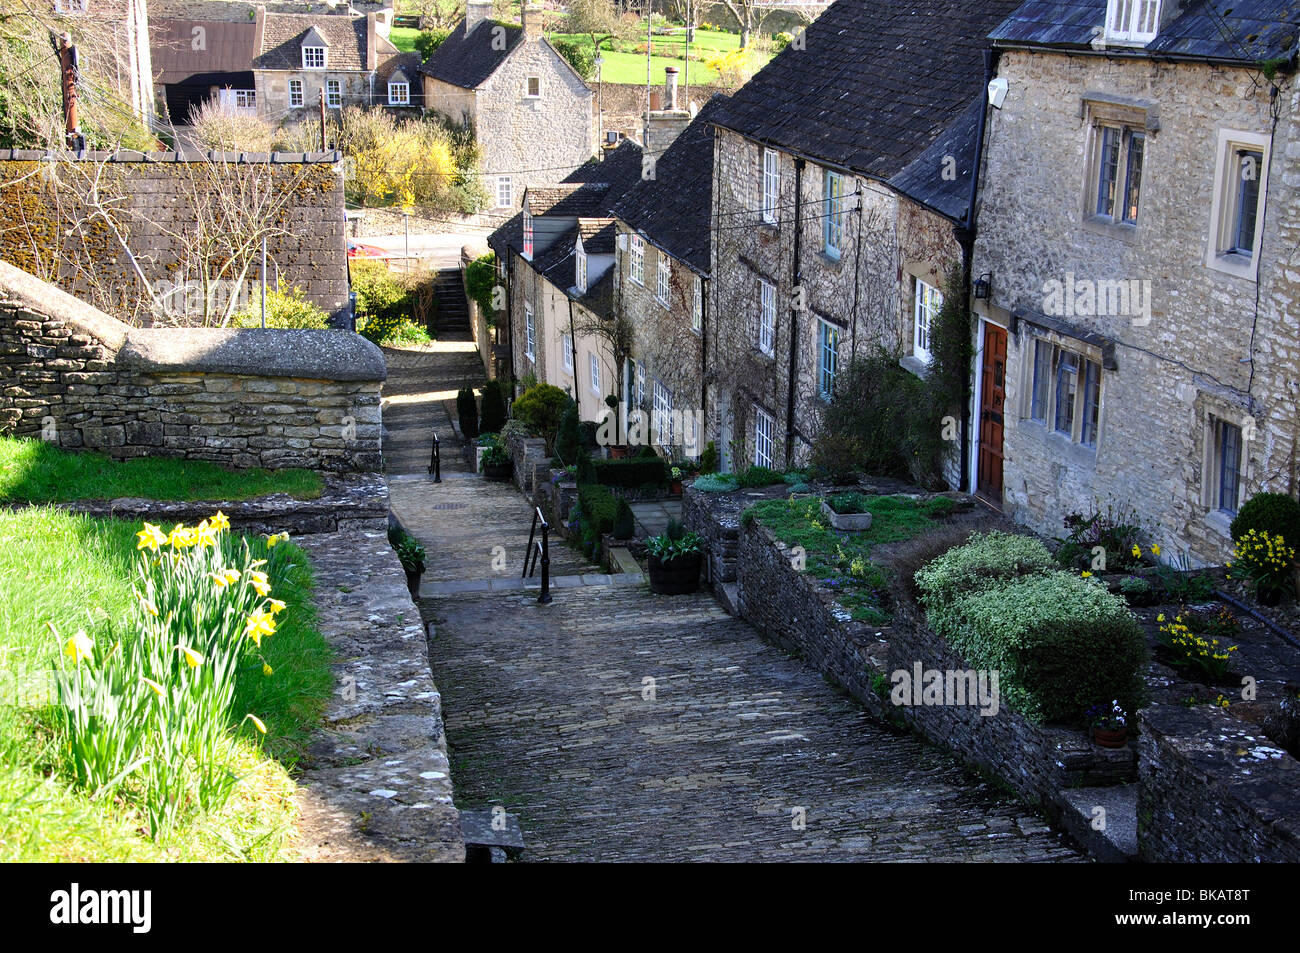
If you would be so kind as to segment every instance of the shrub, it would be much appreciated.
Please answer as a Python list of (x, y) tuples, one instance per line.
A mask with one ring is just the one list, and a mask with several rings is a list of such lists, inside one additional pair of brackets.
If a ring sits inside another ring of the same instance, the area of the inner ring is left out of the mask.
[(641, 487), (648, 484), (657, 490), (667, 486), (669, 477), (669, 465), (656, 455), (652, 458), (600, 459), (593, 461), (596, 480), (603, 485), (630, 488)]
[(631, 507), (626, 498), (620, 496), (617, 500), (617, 510), (612, 529), (614, 537), (619, 540), (631, 540), (635, 533), (635, 519)]
[(1153, 605), (1157, 603), (1162, 595), (1161, 591), (1144, 578), (1136, 576), (1127, 576), (1120, 580), (1117, 588), (1120, 595), (1124, 598), (1128, 605), (1136, 607)]
[(419, 52), (422, 61), (427, 60), (432, 54), (448, 37), (451, 31), (447, 29), (435, 29), (423, 30), (418, 34), (414, 42), (415, 50)]
[[(268, 289), (266, 304), (266, 327), (290, 329), (325, 329), (329, 327), (328, 316), (322, 309), (305, 299), (305, 291), (300, 287), (289, 287), (278, 281), (275, 290)], [(231, 323), (233, 327), (248, 328), (260, 328), (262, 324), (262, 313), (260, 293), (255, 293), (248, 307), (232, 316)]]
[(465, 270), (465, 278), (466, 292), (469, 298), (477, 303), (489, 326), (495, 325), (497, 314), (493, 306), (494, 291), (498, 285), (495, 253), (488, 253), (468, 263)]
[(595, 51), (590, 45), (570, 40), (552, 40), (552, 45), (556, 50), (573, 68), (584, 80), (590, 80), (595, 74)]
[(481, 414), (479, 424), (480, 433), (498, 433), (505, 424), (507, 417), (505, 394), (505, 386), (503, 382), (494, 379), (489, 381), (484, 385), (481, 401)]
[(1283, 535), (1271, 535), (1264, 531), (1250, 528), (1234, 543), (1234, 556), (1227, 564), (1229, 569), (1228, 578), (1246, 578), (1254, 589), (1256, 596), (1268, 602), (1291, 588), (1291, 567), (1296, 555), (1295, 548), (1286, 544)]
[(828, 504), (835, 513), (843, 515), (849, 515), (862, 514), (868, 512), (867, 499), (863, 494), (854, 492), (830, 495), (826, 499)]
[(712, 474), (717, 472), (719, 464), (719, 454), (714, 441), (708, 441), (700, 459), (699, 473), (704, 474)]
[(783, 482), (782, 475), (778, 472), (766, 467), (756, 465), (752, 465), (738, 476), (738, 485), (742, 488), (760, 488)]
[(1073, 721), (1100, 699), (1120, 699), (1128, 711), (1136, 710), (1141, 689), (1141, 670), (1146, 660), (1145, 639), (1123, 601), (1096, 582), (1055, 570), (965, 592), (948, 604), (927, 597), (930, 624), (972, 667), (1000, 672), (1000, 692), (1009, 706), (1034, 722)]
[(471, 388), (462, 388), (457, 394), (456, 402), (459, 424), (463, 438), (473, 440), (479, 434), (477, 401)]
[(195, 144), (204, 149), (229, 152), (271, 152), (273, 132), (272, 126), (254, 112), (242, 110), (220, 104), (215, 98), (209, 98), (189, 111), (190, 134)]
[[(1058, 560), (1065, 569), (1129, 571), (1142, 564), (1140, 541), (1144, 535), (1136, 512), (1127, 512), (1108, 505), (1105, 511), (1098, 509), (1089, 516), (1074, 511), (1063, 518), (1063, 524), (1069, 532), (1066, 542), (1058, 553)], [(1095, 551), (1099, 546), (1102, 551), (1103, 563), (1094, 567)]]
[(938, 557), (966, 543), (971, 535), (970, 528), (959, 525), (948, 524), (932, 528), (900, 543), (891, 553), (889, 562), (904, 590), (913, 598), (918, 598), (920, 593), (916, 578), (918, 572)]
[(585, 452), (578, 455), (576, 466), (576, 481), (579, 486), (599, 483), (595, 470), (593, 460), (590, 454)]
[(585, 525), (589, 526), (597, 535), (612, 532), (618, 513), (617, 500), (608, 488), (599, 484), (587, 484), (579, 486), (578, 497), (580, 510)]
[(349, 265), (352, 287), (356, 295), (356, 312), (358, 332), (376, 345), (392, 337), (403, 323), (411, 319), (411, 299), (409, 291), (401, 277), (391, 273), (384, 262), (352, 261)]
[(561, 464), (566, 466), (575, 462), (581, 449), (577, 404), (572, 404), (564, 414), (560, 423), (556, 440), (555, 449), (556, 457), (560, 460)]
[(1236, 542), (1252, 529), (1274, 536), (1280, 535), (1290, 545), (1300, 545), (1300, 501), (1284, 493), (1261, 492), (1256, 494), (1246, 501), (1230, 525), (1231, 538)]
[(1052, 556), (1039, 540), (1028, 536), (993, 532), (972, 535), (967, 543), (939, 556), (915, 574), (915, 582), (928, 610), (949, 604), (963, 594), (996, 586), (1012, 578), (1047, 571), (1053, 564)]
[(554, 446), (561, 419), (573, 402), (565, 391), (553, 385), (540, 383), (528, 389), (513, 404), (513, 415), (532, 433), (543, 438), (549, 448)]

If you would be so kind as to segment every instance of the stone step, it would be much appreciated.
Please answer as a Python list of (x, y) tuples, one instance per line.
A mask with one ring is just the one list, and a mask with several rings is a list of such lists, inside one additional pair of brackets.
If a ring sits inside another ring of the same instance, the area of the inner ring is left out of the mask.
[(1138, 852), (1137, 835), (1137, 811), (1138, 785), (1134, 783), (1107, 787), (1087, 787), (1063, 789), (1059, 794), (1060, 818), (1061, 826), (1097, 860), (1106, 863), (1125, 863), (1135, 861)]
[(720, 601), (728, 613), (734, 617), (739, 617), (741, 613), (740, 588), (738, 582), (727, 582), (722, 584), (718, 591)]
[(610, 551), (610, 559), (612, 571), (621, 574), (640, 574), (642, 569), (626, 547), (613, 547)]
[(509, 857), (518, 857), (525, 848), (524, 840), (517, 816), (498, 810), (461, 810), (460, 822), (466, 850), (465, 859), (467, 863), (499, 862)]

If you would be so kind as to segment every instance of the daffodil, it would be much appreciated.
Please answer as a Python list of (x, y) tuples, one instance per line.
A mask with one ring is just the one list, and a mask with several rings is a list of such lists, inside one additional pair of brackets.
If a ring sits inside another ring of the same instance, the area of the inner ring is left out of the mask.
[(277, 615), (286, 609), (286, 605), (283, 601), (275, 599), (270, 599), (269, 604), (272, 615)]
[(230, 584), (224, 573), (213, 572), (209, 574), (215, 586), (219, 589), (225, 589)]
[(230, 530), (230, 520), (219, 510), (210, 520), (211, 527), (217, 532)]
[(263, 572), (257, 571), (252, 571), (249, 573), (251, 584), (260, 597), (265, 597), (269, 596), (271, 589), (267, 575)]
[(154, 552), (161, 546), (167, 544), (168, 538), (158, 526), (145, 522), (144, 529), (136, 534), (138, 539), (137, 550), (149, 549)]
[(266, 725), (256, 716), (251, 714), (244, 716), (253, 723), (255, 727), (261, 734), (265, 735), (267, 731)]
[(1152, 555), (1159, 557), (1161, 553), (1161, 547), (1157, 544), (1152, 544), (1150, 548)]
[(203, 520), (192, 532), (192, 541), (200, 548), (215, 547), (217, 542), (216, 536), (217, 530), (209, 524), (207, 520)]
[(173, 529), (169, 535), (168, 542), (174, 549), (179, 549), (186, 548), (194, 544), (194, 531), (178, 523)]
[(79, 630), (66, 642), (64, 650), (66, 655), (76, 663), (84, 660), (88, 661), (92, 659), (93, 643), (84, 630)]
[(262, 668), (263, 675), (268, 677), (274, 674), (273, 668), (269, 664), (265, 663)]
[(274, 548), (278, 544), (282, 542), (288, 542), (290, 538), (288, 532), (282, 532), (266, 536), (266, 544), (268, 549)]
[(256, 610), (247, 619), (244, 634), (253, 640), (256, 645), (260, 647), (262, 637), (273, 635), (276, 629), (276, 625), (271, 614), (261, 610)]
[(1081, 572), (1081, 578), (1091, 578), (1093, 574), (1089, 570), (1085, 570)]
[(151, 616), (156, 617), (159, 615), (159, 611), (155, 603), (147, 597), (141, 595), (140, 599), (141, 607)]
[(159, 697), (163, 697), (164, 693), (163, 687), (157, 682), (144, 676), (141, 680)]
[(203, 664), (204, 660), (203, 655), (186, 646), (177, 646), (177, 650), (183, 653), (187, 663), (191, 669)]
[(1141, 548), (1136, 544), (1134, 544), (1131, 551), (1134, 558), (1140, 558), (1141, 554)]

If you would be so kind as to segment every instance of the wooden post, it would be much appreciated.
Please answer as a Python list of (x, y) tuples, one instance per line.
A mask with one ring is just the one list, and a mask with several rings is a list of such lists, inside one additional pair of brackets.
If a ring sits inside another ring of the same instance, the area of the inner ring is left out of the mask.
[(71, 42), (70, 34), (64, 33), (59, 36), (59, 58), (60, 62), (63, 108), (65, 123), (65, 141), (67, 148), (77, 151), (84, 151), (84, 140), (79, 129), (77, 101), (77, 85), (78, 58), (76, 48)]
[(323, 84), (320, 90), (319, 108), (320, 122), (320, 147), (322, 152), (327, 151), (326, 134), (326, 108), (325, 89)]

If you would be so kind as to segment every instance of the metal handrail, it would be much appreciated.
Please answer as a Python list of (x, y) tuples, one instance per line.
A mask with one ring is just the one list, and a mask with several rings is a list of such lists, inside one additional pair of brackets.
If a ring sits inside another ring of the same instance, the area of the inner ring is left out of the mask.
[(434, 483), (441, 483), (440, 466), (440, 441), (435, 429), (433, 436), (433, 440), (431, 454), (431, 460), (428, 472), (434, 475)]
[[(539, 561), (541, 566), (541, 590), (537, 602), (547, 604), (553, 601), (550, 590), (549, 525), (539, 507), (535, 507), (523, 571), (522, 578), (530, 578), (537, 568)], [(536, 539), (539, 522), (541, 531), (540, 539)]]

